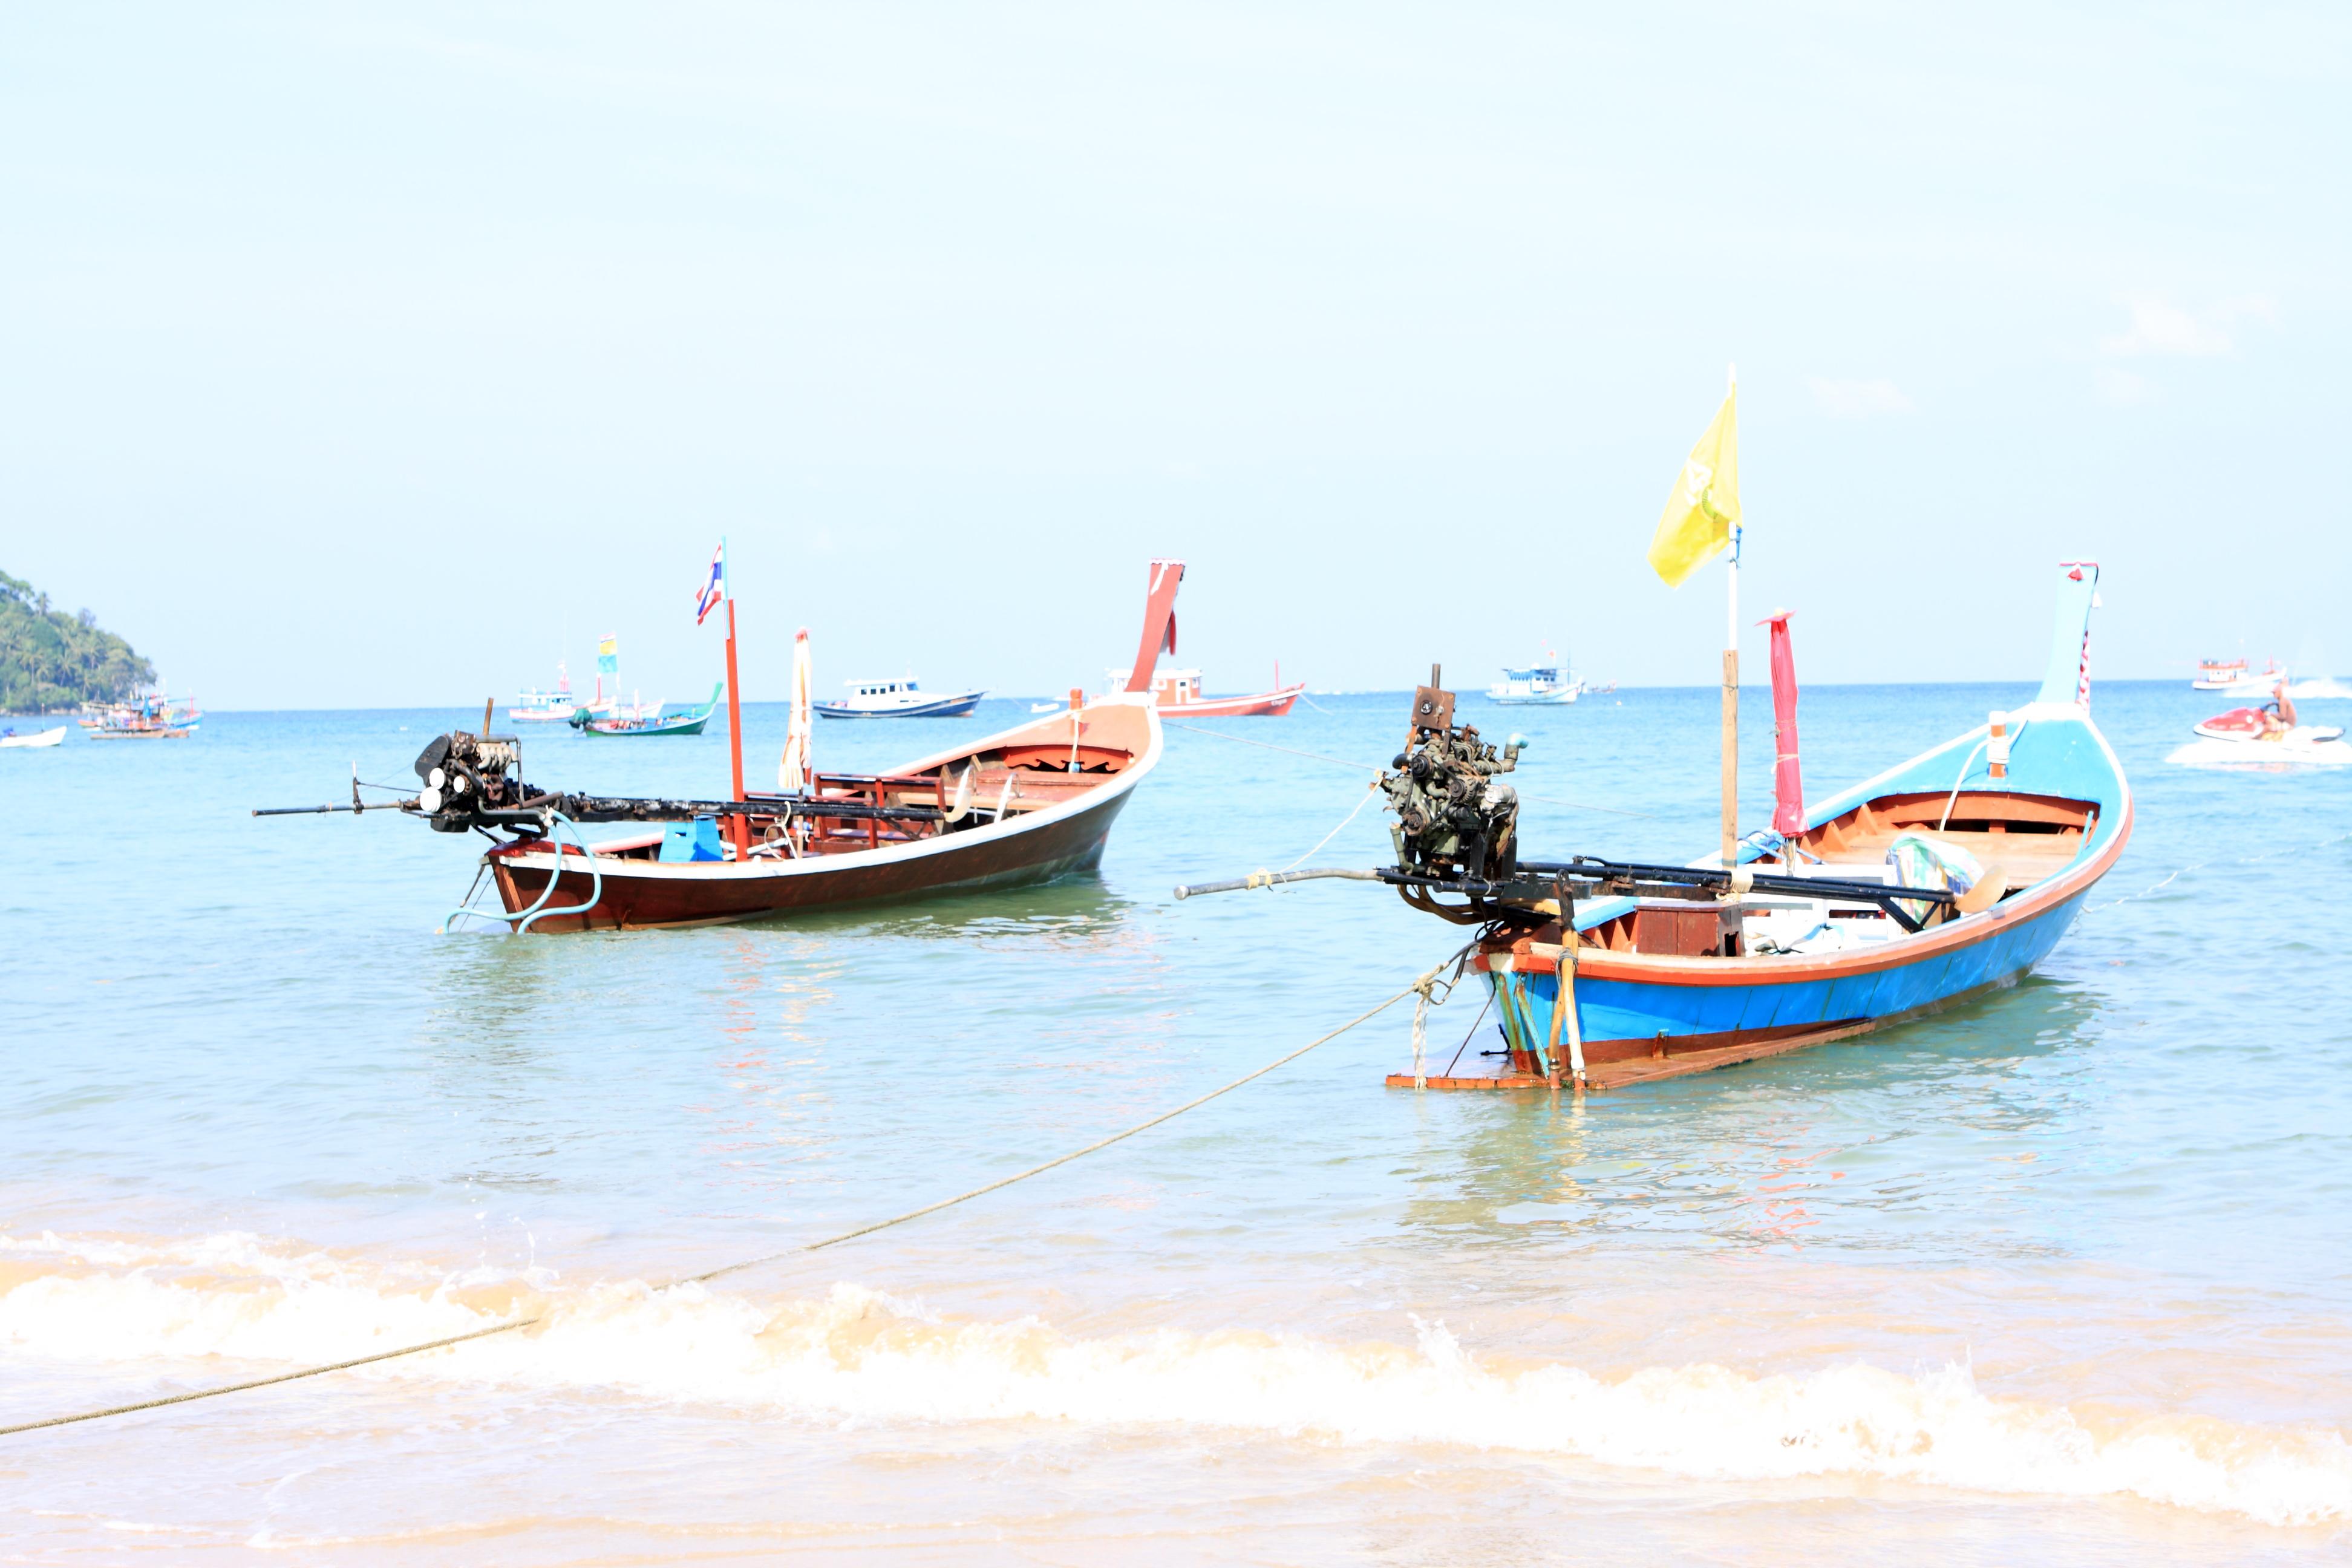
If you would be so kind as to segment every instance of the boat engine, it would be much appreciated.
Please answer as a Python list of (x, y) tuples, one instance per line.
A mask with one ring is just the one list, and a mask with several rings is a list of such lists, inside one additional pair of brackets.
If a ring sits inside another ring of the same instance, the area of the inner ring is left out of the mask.
[(1516, 792), (1496, 776), (1514, 770), (1525, 741), (1515, 736), (1501, 749), (1482, 741), (1475, 726), (1453, 722), (1455, 696), (1438, 686), (1441, 670), (1433, 668), (1431, 684), (1416, 690), (1408, 743), (1379, 782), (1397, 819), (1391, 829), (1400, 869), (1436, 876), (1499, 879), (1515, 872), (1517, 857)]
[[(478, 736), (459, 730), (436, 738), (424, 748), (414, 766), (423, 784), (416, 804), (436, 831), (460, 833), (481, 824), (485, 811), (511, 811), (523, 806), (535, 794), (520, 778), (520, 743), (511, 738)], [(501, 820), (498, 826), (516, 828), (511, 820)]]

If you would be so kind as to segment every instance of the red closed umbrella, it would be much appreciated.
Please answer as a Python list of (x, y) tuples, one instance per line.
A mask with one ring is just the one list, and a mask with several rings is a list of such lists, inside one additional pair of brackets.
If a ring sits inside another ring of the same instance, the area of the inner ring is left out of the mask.
[(1791, 614), (1782, 609), (1761, 623), (1770, 627), (1770, 667), (1776, 739), (1774, 830), (1785, 837), (1792, 837), (1803, 829), (1803, 801), (1797, 722), (1798, 689), (1789, 623)]

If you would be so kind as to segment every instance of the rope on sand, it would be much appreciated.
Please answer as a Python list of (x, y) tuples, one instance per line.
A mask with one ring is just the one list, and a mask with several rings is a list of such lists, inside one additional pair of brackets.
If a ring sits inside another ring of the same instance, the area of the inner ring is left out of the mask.
[[(1441, 971), (1462, 954), (1458, 952), (1408, 985), (1345, 1024), (1241, 1077), (1189, 1101), (1070, 1152), (930, 1205), (810, 1243), (674, 1279), (659, 1289), (706, 1282), (793, 1257), (818, 1251), (948, 1209), (1044, 1173), (1105, 1149), (1206, 1104), (1297, 1058), (1368, 1021), (1407, 996), (1423, 994)], [(544, 1322), (549, 1315), (542, 1310), (466, 1332), (325, 1364), (122, 1405), (0, 1426), (0, 1436), (137, 1413), (315, 1377), (514, 1331)]]

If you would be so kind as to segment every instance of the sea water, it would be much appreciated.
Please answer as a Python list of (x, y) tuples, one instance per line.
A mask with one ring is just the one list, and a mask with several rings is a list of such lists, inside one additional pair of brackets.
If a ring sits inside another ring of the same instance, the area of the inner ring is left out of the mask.
[[(213, 713), (194, 739), (0, 753), (6, 1093), (0, 1119), (0, 1425), (260, 1376), (542, 1312), (531, 1331), (204, 1403), (0, 1438), (0, 1520), (11, 1561), (581, 1562), (826, 1560), (999, 1563), (2285, 1561), (2352, 1550), (2352, 934), (2340, 909), (2352, 856), (2347, 780), (2165, 766), (2208, 700), (2174, 684), (2099, 686), (2093, 703), (2136, 788), (2135, 838), (2043, 971), (2013, 988), (1877, 1035), (1709, 1075), (1588, 1098), (1393, 1091), (1412, 1022), (1404, 1004), (1227, 1097), (1071, 1165), (906, 1226), (698, 1286), (670, 1281), (912, 1210), (1084, 1145), (1288, 1053), (1405, 986), (1465, 939), (1379, 888), (1331, 881), (1176, 902), (1171, 886), (1295, 864), (1372, 865), (1389, 854), (1369, 774), (1403, 739), (1402, 695), (1319, 696), (1287, 718), (1176, 728), (1093, 876), (1045, 888), (721, 929), (520, 938), (446, 920), (481, 847), (393, 816), (253, 819), (248, 808), (348, 798), (350, 776), (398, 784), (424, 742), (478, 712)], [(1634, 689), (1559, 709), (1463, 708), (1495, 737), (1523, 731), (1528, 852), (1682, 858), (1716, 840), (1716, 693)], [(2026, 687), (1817, 688), (1803, 700), (1805, 774), (1817, 798), (2026, 700)], [(723, 791), (725, 737), (606, 742), (556, 730), (524, 742), (532, 782), (616, 793)], [(822, 725), (821, 765), (875, 770), (1027, 718), (1025, 704), (991, 700), (972, 719)], [(1500, 1041), (1471, 983), (1430, 1015), (1431, 1055), (1483, 1070)], [(1768, 810), (1769, 718), (1760, 691), (1745, 709), (1748, 820)], [(773, 776), (783, 713), (755, 706), (745, 722), (752, 781)]]

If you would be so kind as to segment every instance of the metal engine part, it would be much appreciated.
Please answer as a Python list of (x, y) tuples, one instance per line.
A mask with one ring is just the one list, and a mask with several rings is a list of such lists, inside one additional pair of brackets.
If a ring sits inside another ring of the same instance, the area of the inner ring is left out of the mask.
[(1517, 860), (1517, 792), (1496, 776), (1514, 770), (1524, 742), (1516, 736), (1500, 749), (1481, 740), (1475, 725), (1453, 723), (1455, 696), (1439, 687), (1442, 671), (1433, 666), (1430, 685), (1417, 689), (1407, 745), (1379, 781), (1396, 820), (1391, 828), (1400, 869), (1439, 876), (1497, 879), (1513, 875)]
[(534, 798), (534, 792), (520, 779), (520, 742), (512, 737), (477, 736), (458, 730), (430, 741), (414, 763), (422, 784), (416, 804), (436, 831), (460, 833), (479, 824), (483, 811), (512, 811)]

